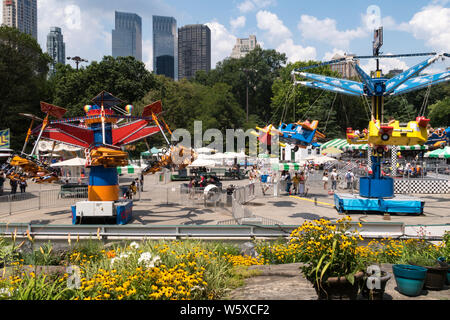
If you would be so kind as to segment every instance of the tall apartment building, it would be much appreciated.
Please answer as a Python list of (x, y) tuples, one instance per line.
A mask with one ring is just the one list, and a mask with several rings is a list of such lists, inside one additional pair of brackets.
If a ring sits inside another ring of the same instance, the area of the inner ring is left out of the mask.
[[(359, 65), (359, 60), (354, 61), (350, 60), (348, 61), (343, 61), (335, 64), (331, 64), (330, 66), (332, 71), (336, 71), (341, 74), (342, 77), (345, 78), (350, 79), (348, 78), (358, 77), (358, 73), (356, 71), (354, 67), (355, 64)], [(332, 60), (335, 60), (343, 58), (351, 58), (355, 56), (356, 55), (351, 54), (343, 56), (339, 54), (335, 54), (332, 58)]]
[(195, 24), (197, 25), (187, 25), (178, 29), (178, 75), (179, 79), (185, 78), (190, 79), (195, 76), (195, 72), (202, 70), (207, 72), (211, 70), (211, 32), (207, 25)]
[(63, 36), (61, 30), (61, 28), (57, 27), (51, 27), (48, 35), (47, 36), (47, 53), (51, 56), (53, 61), (50, 65), (50, 74), (55, 72), (55, 64), (60, 63), (65, 64), (65, 58), (66, 60), (65, 51), (65, 44), (63, 40)]
[(153, 16), (153, 69), (156, 74), (162, 75), (174, 79), (178, 79), (177, 41), (177, 21), (173, 17), (157, 16)]
[(116, 58), (120, 56), (124, 57), (128, 56), (132, 56), (136, 58), (136, 60), (142, 61), (142, 20), (139, 15), (132, 13), (119, 12), (115, 11), (115, 29), (112, 30), (112, 56)]
[(3, 0), (3, 24), (12, 27), (16, 28), (22, 32), (30, 35), (37, 40), (37, 0)]
[(249, 52), (256, 48), (257, 44), (256, 36), (254, 35), (250, 35), (249, 38), (238, 38), (235, 45), (232, 50), (231, 56), (229, 57), (238, 59), (243, 57)]

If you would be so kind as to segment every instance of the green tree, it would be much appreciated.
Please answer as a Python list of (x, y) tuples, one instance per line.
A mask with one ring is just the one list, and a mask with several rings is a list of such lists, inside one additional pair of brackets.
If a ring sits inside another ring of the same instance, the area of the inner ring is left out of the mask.
[(77, 70), (68, 65), (57, 65), (56, 72), (49, 80), (54, 87), (53, 103), (60, 106), (68, 108), (68, 115), (82, 115), (83, 111), (82, 107), (87, 104), (92, 104), (91, 99), (103, 90), (109, 92), (124, 101), (124, 104), (131, 104), (143, 98), (147, 92), (153, 88), (156, 84), (155, 76), (145, 69), (145, 65), (141, 62), (132, 57), (122, 57), (114, 58), (111, 56), (106, 56), (99, 62), (95, 61), (85, 68), (81, 68)]
[(450, 97), (446, 96), (443, 100), (439, 101), (434, 104), (430, 106), (430, 112), (429, 116), (430, 120), (430, 124), (435, 127), (439, 127), (440, 126), (445, 127), (450, 126)]
[[(207, 73), (203, 72), (198, 72), (192, 81), (201, 84), (212, 87), (217, 83), (227, 83), (231, 88), (231, 92), (238, 103), (245, 112), (247, 108), (247, 86), (248, 88), (248, 106), (249, 120), (260, 122), (267, 122), (271, 116), (270, 112), (271, 110), (270, 105), (273, 94), (272, 87), (274, 80), (279, 76), (283, 66), (287, 60), (286, 55), (279, 53), (274, 50), (264, 50), (258, 47), (251, 51), (245, 57), (238, 59), (228, 58), (216, 64), (216, 68)], [(244, 126), (249, 128), (249, 125)]]
[(17, 114), (20, 113), (31, 113), (36, 114), (40, 112), (40, 100), (47, 98), (50, 91), (46, 81), (48, 70), (48, 65), (51, 59), (47, 54), (43, 53), (37, 41), (29, 35), (20, 32), (16, 29), (5, 26), (0, 26), (0, 84), (0, 129), (10, 128), (11, 136), (11, 147), (16, 150), (21, 149), (30, 122)]

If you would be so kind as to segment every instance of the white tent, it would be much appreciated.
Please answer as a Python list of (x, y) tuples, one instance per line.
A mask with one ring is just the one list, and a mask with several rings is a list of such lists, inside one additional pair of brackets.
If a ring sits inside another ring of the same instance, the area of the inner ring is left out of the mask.
[(82, 158), (77, 158), (79, 157), (71, 159), (64, 161), (59, 162), (49, 165), (52, 167), (78, 167), (85, 166), (86, 162), (86, 160)]
[(66, 151), (70, 152), (74, 152), (82, 150), (82, 148), (68, 145), (61, 143), (56, 143), (54, 149), (53, 149), (53, 141), (39, 141), (38, 146), (38, 151), (41, 152), (52, 152), (52, 148), (54, 152)]
[(303, 159), (303, 160), (312, 161), (316, 164), (323, 164), (327, 162), (334, 161), (334, 162), (339, 160), (336, 159), (331, 157), (323, 156), (318, 156), (312, 155)]
[(195, 149), (195, 153), (196, 152), (199, 154), (210, 154), (217, 151), (217, 150), (210, 148), (206, 147), (202, 147), (202, 148)]
[(214, 160), (202, 159), (197, 159), (187, 167), (210, 167), (210, 168), (215, 166), (215, 162)]

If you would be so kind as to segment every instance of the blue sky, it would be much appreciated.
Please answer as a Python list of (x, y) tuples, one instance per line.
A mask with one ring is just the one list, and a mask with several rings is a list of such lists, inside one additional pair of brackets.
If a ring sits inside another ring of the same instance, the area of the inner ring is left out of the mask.
[[(148, 69), (152, 71), (152, 15), (164, 15), (176, 17), (178, 27), (188, 24), (197, 23), (207, 24), (212, 29), (212, 66), (230, 54), (237, 37), (245, 37), (254, 33), (264, 49), (274, 49), (287, 54), (289, 61), (306, 60), (323, 60), (330, 59), (334, 53), (354, 53), (360, 55), (370, 55), (374, 24), (381, 24), (384, 28), (384, 45), (382, 49), (383, 53), (405, 53), (438, 51), (450, 52), (450, 0), (346, 0), (342, 1), (328, 0), (232, 0), (226, 1), (208, 0), (109, 0), (38, 0), (38, 41), (45, 52), (46, 36), (51, 26), (61, 26), (66, 44), (66, 56), (79, 55), (89, 60), (101, 60), (102, 56), (111, 54), (111, 31), (114, 27), (114, 10), (138, 13), (143, 18), (143, 59)], [(410, 67), (421, 59), (383, 59), (382, 69), (403, 68)], [(431, 66), (427, 71), (439, 71), (449, 66), (449, 59)], [(368, 12), (368, 8), (374, 5), (380, 9), (380, 19), (376, 19), (375, 11)], [(362, 66), (367, 70), (372, 68), (374, 61), (361, 61)]]

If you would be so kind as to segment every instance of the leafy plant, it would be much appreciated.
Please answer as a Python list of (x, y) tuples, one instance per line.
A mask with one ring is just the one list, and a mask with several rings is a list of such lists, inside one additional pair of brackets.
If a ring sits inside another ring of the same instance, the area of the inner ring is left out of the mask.
[(318, 285), (324, 282), (330, 277), (336, 277), (345, 276), (349, 282), (354, 283), (354, 275), (362, 269), (362, 261), (358, 256), (357, 247), (362, 238), (357, 231), (351, 231), (350, 217), (346, 217), (338, 220), (336, 225), (330, 223), (330, 221), (323, 219), (305, 223), (291, 234), (291, 243), (298, 244), (298, 250), (302, 253), (301, 258), (301, 262), (306, 263), (301, 268), (302, 272), (309, 281)]

